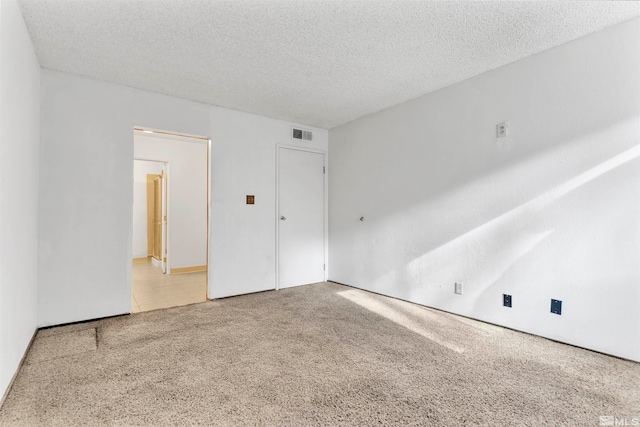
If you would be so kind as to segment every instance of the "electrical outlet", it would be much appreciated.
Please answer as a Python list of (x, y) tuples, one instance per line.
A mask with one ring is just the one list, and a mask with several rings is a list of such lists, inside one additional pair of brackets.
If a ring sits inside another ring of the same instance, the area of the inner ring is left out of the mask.
[(512, 307), (512, 296), (507, 294), (503, 294), (503, 306), (508, 307)]
[(551, 313), (557, 314), (560, 315), (562, 314), (562, 301), (560, 300), (551, 299)]
[(496, 125), (496, 137), (498, 138), (502, 138), (507, 136), (508, 134), (509, 123), (510, 122), (506, 121)]
[(463, 284), (458, 282), (455, 282), (455, 294), (463, 295)]

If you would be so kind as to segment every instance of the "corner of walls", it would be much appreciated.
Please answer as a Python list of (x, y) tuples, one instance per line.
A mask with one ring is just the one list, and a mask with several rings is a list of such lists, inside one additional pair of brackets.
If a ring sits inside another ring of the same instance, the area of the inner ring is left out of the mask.
[[(293, 123), (130, 88), (119, 85), (44, 69), (42, 77), (42, 103), (39, 261), (38, 326), (46, 326), (130, 312), (133, 203), (133, 127), (138, 126), (207, 137), (211, 138), (209, 296), (215, 298), (275, 288), (275, 210), (276, 148), (278, 144), (297, 145), (289, 138)], [(324, 129), (310, 128), (315, 131), (312, 148), (327, 150), (329, 133)], [(250, 206), (244, 203), (246, 194), (256, 195), (256, 203)]]
[[(291, 127), (299, 124), (218, 107), (212, 107), (211, 114), (212, 143), (211, 156), (211, 222), (210, 235), (211, 249), (209, 253), (210, 270), (209, 297), (218, 298), (271, 289), (275, 289), (276, 237), (275, 217), (276, 213), (276, 158), (278, 145), (298, 146), (328, 151), (328, 131), (320, 128), (301, 126), (314, 132), (314, 139), (312, 143), (294, 141), (291, 137)], [(255, 195), (255, 205), (245, 205), (245, 195)]]
[[(640, 19), (636, 18), (334, 129), (330, 130), (330, 248), (331, 280), (640, 362), (640, 271), (637, 264), (640, 257), (640, 81)], [(496, 138), (496, 124), (510, 121), (507, 138)], [(550, 312), (550, 299), (563, 300), (561, 316)], [(502, 307), (502, 294), (513, 295), (513, 308)], [(454, 294), (454, 282), (464, 283), (464, 295)]]
[(40, 67), (19, 8), (17, 2), (12, 0), (2, 0), (0, 18), (0, 397), (8, 390), (37, 327), (38, 237), (39, 135), (40, 117)]
[(38, 316), (38, 326), (46, 326), (129, 313), (131, 309), (131, 279), (133, 200), (133, 153), (134, 125), (203, 136), (209, 133), (209, 107), (203, 104), (56, 71), (43, 70), (42, 75), (40, 210)]

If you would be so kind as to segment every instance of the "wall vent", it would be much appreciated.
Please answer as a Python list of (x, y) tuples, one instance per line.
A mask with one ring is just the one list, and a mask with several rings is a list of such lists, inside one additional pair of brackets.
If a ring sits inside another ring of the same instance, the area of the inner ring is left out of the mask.
[(296, 128), (292, 128), (292, 139), (296, 140), (311, 141), (312, 141), (312, 131), (305, 130)]

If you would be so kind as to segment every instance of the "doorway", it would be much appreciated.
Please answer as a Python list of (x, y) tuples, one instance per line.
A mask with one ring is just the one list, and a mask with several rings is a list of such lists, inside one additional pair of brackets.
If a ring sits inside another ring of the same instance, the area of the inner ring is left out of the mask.
[(207, 288), (208, 244), (209, 139), (205, 138), (148, 129), (134, 128), (134, 179), (132, 297), (132, 313), (207, 301)]
[(167, 196), (167, 178), (168, 163), (134, 160), (134, 178), (135, 176), (136, 163), (139, 167), (145, 164), (162, 163), (160, 174), (146, 174), (146, 202), (147, 212), (146, 216), (147, 222), (147, 249), (153, 265), (161, 267), (163, 273), (166, 274), (167, 260)]
[(150, 262), (165, 272), (166, 250), (167, 189), (165, 185), (168, 167), (166, 162), (158, 161), (134, 159), (134, 200), (133, 213), (134, 217), (133, 228), (133, 259), (134, 263)]
[(163, 185), (164, 177), (164, 166), (163, 171), (159, 174), (147, 174), (147, 218), (148, 248), (149, 252), (153, 258), (159, 261), (163, 264), (163, 273), (164, 271), (164, 264), (165, 258), (163, 249), (163, 238), (165, 233), (164, 220), (165, 216), (163, 213), (166, 209)]
[(277, 289), (286, 288), (325, 281), (325, 154), (321, 152), (287, 147), (278, 147), (278, 197), (277, 216), (278, 220), (277, 233), (278, 250), (277, 263)]

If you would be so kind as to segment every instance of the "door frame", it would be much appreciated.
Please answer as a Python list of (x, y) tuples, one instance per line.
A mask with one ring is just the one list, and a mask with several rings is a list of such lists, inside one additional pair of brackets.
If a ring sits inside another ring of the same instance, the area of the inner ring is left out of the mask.
[(323, 248), (324, 262), (324, 272), (323, 281), (327, 280), (329, 267), (328, 262), (328, 176), (329, 172), (327, 151), (324, 150), (287, 144), (276, 144), (276, 185), (275, 191), (276, 195), (275, 206), (275, 284), (274, 289), (279, 291), (279, 253), (280, 209), (280, 196), (279, 192), (280, 174), (280, 166), (279, 155), (281, 149), (286, 149), (321, 154), (323, 157), (324, 172), (323, 187), (323, 202), (324, 236)]
[[(209, 273), (211, 265), (210, 259), (212, 239), (210, 235), (211, 229), (211, 203), (212, 197), (211, 193), (212, 163), (212, 141), (210, 137), (175, 132), (139, 126), (133, 126), (132, 152), (136, 132), (142, 132), (152, 134), (159, 134), (179, 140), (187, 138), (198, 139), (204, 143), (206, 148), (206, 245), (206, 263), (205, 282), (206, 300), (210, 301), (210, 288)], [(170, 211), (170, 184), (169, 179), (171, 175), (170, 162), (164, 160), (141, 158), (137, 158), (132, 156), (133, 160), (142, 160), (163, 162), (166, 166), (167, 184), (167, 196), (166, 200), (167, 218), (167, 260), (169, 260), (171, 248), (170, 239), (171, 233), (169, 225)], [(133, 280), (130, 272), (128, 276), (129, 299), (133, 292), (132, 284)], [(133, 197), (130, 204), (130, 230), (132, 230), (133, 224)], [(131, 259), (127, 259), (127, 267), (131, 272)], [(167, 262), (167, 274), (171, 273)], [(133, 167), (131, 178), (133, 179)]]

